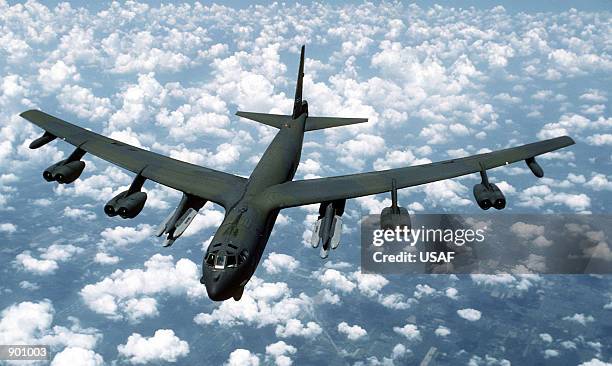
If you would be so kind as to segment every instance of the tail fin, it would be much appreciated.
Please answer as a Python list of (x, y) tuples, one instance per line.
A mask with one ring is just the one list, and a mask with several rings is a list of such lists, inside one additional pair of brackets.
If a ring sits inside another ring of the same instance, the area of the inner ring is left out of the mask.
[(298, 118), (304, 111), (302, 105), (303, 80), (304, 74), (304, 63), (305, 45), (302, 45), (301, 50), (300, 62), (299, 67), (295, 93), (293, 113), (292, 115), (293, 119)]
[[(294, 101), (294, 106), (292, 116), (238, 111), (236, 115), (262, 123), (279, 129), (290, 123), (292, 119), (296, 119), (304, 113), (308, 113), (308, 107), (307, 102), (302, 100), (303, 92), (304, 62), (305, 46), (303, 44), (301, 50), (300, 61)], [(305, 127), (305, 131), (310, 131), (367, 122), (368, 118), (350, 118), (328, 117), (307, 117)]]

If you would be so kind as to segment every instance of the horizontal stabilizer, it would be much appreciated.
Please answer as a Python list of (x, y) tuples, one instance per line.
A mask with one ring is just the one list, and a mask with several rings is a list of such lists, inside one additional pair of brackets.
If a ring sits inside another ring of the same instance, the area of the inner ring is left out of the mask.
[(265, 124), (270, 126), (275, 127), (280, 129), (284, 124), (289, 122), (292, 118), (288, 115), (283, 115), (260, 113), (248, 112), (238, 111), (235, 115), (248, 119)]
[(351, 118), (329, 117), (311, 117), (309, 116), (306, 121), (305, 131), (311, 131), (323, 129), (328, 128), (337, 127), (355, 124), (368, 122), (368, 118)]
[[(305, 125), (305, 131), (311, 131), (335, 127), (345, 126), (355, 124), (368, 122), (368, 118), (351, 118), (329, 117), (312, 117), (308, 116), (306, 120)], [(284, 115), (260, 113), (238, 111), (235, 115), (281, 129), (286, 124), (292, 122), (292, 117), (288, 115)]]

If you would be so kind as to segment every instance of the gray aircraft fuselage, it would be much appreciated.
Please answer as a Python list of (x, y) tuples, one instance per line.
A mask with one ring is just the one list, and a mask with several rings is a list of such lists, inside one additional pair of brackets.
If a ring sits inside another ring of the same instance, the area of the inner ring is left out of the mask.
[[(262, 255), (280, 210), (268, 206), (260, 193), (271, 186), (292, 180), (299, 164), (305, 129), (307, 109), (298, 118), (290, 120), (281, 128), (266, 150), (247, 181), (243, 194), (232, 204), (227, 206), (225, 218), (211, 241), (203, 261), (203, 275), (201, 281), (206, 287), (210, 300), (221, 301), (236, 296), (241, 297), (244, 286), (253, 275)], [(226, 259), (220, 262), (227, 262), (229, 254), (238, 257), (243, 253), (243, 262), (229, 268), (225, 263), (216, 264), (220, 254), (225, 255)], [(215, 259), (210, 263), (210, 255), (215, 253)]]

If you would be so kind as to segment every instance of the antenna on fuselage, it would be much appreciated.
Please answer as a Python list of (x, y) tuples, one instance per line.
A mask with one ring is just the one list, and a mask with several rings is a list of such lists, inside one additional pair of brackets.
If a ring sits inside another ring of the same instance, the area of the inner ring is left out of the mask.
[(301, 115), (304, 111), (302, 101), (303, 82), (304, 72), (304, 63), (305, 45), (302, 45), (301, 50), (300, 62), (299, 66), (298, 75), (296, 86), (296, 88), (292, 118), (295, 119)]

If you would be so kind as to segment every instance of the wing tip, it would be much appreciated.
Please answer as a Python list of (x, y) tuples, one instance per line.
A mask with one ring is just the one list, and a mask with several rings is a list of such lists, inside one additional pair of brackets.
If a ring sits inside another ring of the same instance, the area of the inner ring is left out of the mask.
[(563, 147), (573, 145), (575, 144), (575, 140), (569, 136), (565, 135), (566, 136), (561, 136), (554, 139), (552, 139), (562, 143), (565, 146)]
[(27, 119), (28, 116), (31, 116), (37, 114), (43, 113), (42, 111), (35, 109), (31, 109), (20, 113), (19, 116)]

